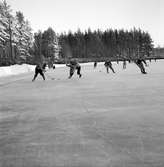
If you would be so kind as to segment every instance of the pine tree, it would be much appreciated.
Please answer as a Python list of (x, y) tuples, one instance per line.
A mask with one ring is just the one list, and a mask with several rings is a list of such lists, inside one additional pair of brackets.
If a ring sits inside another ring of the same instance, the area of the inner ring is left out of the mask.
[(5, 0), (1, 2), (0, 3), (0, 45), (3, 50), (3, 55), (4, 60), (9, 62), (9, 64), (13, 64), (14, 62), (13, 46), (14, 44), (13, 38), (13, 34), (15, 30), (14, 29), (14, 18), (11, 14), (11, 9), (9, 5), (7, 4)]
[(48, 29), (43, 32), (42, 37), (42, 49), (41, 47), (42, 53), (47, 60), (48, 60), (50, 65), (52, 65), (57, 57), (59, 55), (57, 55), (59, 47), (58, 44), (58, 39), (56, 34), (54, 30), (50, 27)]
[(16, 27), (15, 39), (17, 46), (17, 48), (19, 53), (17, 57), (19, 61), (26, 61), (26, 59), (27, 59), (29, 55), (30, 57), (29, 53), (29, 49), (30, 49), (32, 45), (32, 41), (33, 37), (31, 30), (32, 32), (32, 30), (30, 26), (28, 21), (24, 19), (23, 13), (19, 11), (20, 12), (16, 12), (16, 22), (15, 29)]
[(42, 63), (43, 63), (42, 47), (42, 32), (40, 31), (36, 32), (38, 33), (34, 33), (34, 41), (33, 46), (34, 54), (35, 58), (34, 56), (34, 62), (35, 64)]

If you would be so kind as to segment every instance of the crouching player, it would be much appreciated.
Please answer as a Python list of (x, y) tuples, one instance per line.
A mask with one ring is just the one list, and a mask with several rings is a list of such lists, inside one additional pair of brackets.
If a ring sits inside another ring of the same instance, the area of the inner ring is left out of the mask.
[(106, 61), (105, 61), (104, 65), (106, 68), (108, 74), (109, 72), (109, 67), (111, 69), (113, 73), (115, 73), (114, 68), (113, 70), (112, 64), (110, 60)]
[(143, 64), (143, 63), (147, 66), (148, 66), (145, 60), (143, 59), (139, 59), (141, 58), (137, 59), (135, 62), (136, 64), (140, 69), (142, 74), (147, 74), (146, 70), (145, 72), (145, 68)]
[(82, 75), (81, 72), (81, 67), (79, 63), (78, 64), (77, 60), (71, 60), (69, 64), (66, 64), (66, 66), (70, 67), (70, 71), (69, 80), (73, 75), (74, 73), (77, 69), (77, 76), (78, 74), (80, 79)]
[(39, 63), (35, 68), (35, 73), (33, 78), (32, 81), (36, 81), (35, 80), (39, 73), (42, 77), (44, 81), (45, 79), (45, 75), (44, 77), (45, 68), (43, 64), (43, 68)]

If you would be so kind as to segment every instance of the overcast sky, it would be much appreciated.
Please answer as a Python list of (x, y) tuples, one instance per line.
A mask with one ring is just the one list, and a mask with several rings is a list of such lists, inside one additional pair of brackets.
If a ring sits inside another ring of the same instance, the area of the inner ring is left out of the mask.
[(164, 0), (7, 0), (14, 12), (19, 10), (23, 12), (24, 16), (29, 20), (34, 31), (35, 32), (39, 30), (45, 31), (48, 27), (52, 27), (58, 33), (70, 30), (75, 31), (79, 28), (82, 30), (88, 29), (89, 26), (92, 30), (99, 29), (97, 28), (104, 30), (108, 28), (119, 29), (123, 28), (128, 30), (134, 27), (139, 28), (145, 31), (149, 32), (154, 42), (155, 46), (159, 45), (164, 47), (164, 20), (161, 19), (164, 18)]

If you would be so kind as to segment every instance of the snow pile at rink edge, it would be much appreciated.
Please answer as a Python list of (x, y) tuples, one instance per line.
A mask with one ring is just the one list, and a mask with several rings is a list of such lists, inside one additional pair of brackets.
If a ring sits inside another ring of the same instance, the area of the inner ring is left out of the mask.
[(35, 67), (34, 65), (23, 64), (21, 65), (14, 65), (10, 66), (0, 67), (0, 77), (3, 77), (13, 75), (17, 75), (23, 73), (27, 73), (33, 71), (34, 71)]
[[(19, 75), (19, 74), (31, 72), (35, 70), (35, 65), (23, 64), (21, 65), (14, 65), (2, 67), (0, 67), (0, 77), (4, 77), (12, 75)], [(57, 68), (62, 67), (66, 67), (66, 65), (64, 64), (55, 64), (56, 69)], [(79, 64), (83, 66), (87, 65), (90, 65), (94, 63), (92, 62), (88, 63), (84, 63), (80, 64), (82, 63)]]

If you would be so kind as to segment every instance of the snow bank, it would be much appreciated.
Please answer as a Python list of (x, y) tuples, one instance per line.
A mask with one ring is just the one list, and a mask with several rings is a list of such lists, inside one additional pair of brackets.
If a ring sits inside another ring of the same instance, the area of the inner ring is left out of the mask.
[[(24, 73), (26, 73), (34, 71), (35, 67), (35, 65), (21, 64), (23, 65), (14, 65), (10, 66), (0, 67), (0, 77), (4, 77), (12, 75), (16, 75)], [(56, 69), (57, 68), (62, 67), (66, 67), (66, 65), (64, 64), (55, 64)], [(93, 65), (93, 62), (88, 62), (90, 63), (80, 63), (80, 65), (84, 66), (89, 65)], [(99, 64), (101, 64), (100, 62)]]
[(66, 67), (66, 64), (54, 64), (56, 68), (62, 67)]
[[(0, 67), (0, 77), (4, 77), (12, 75), (16, 75), (24, 73), (26, 73), (34, 71), (36, 66), (34, 65), (23, 64), (21, 65), (14, 65), (10, 66)], [(62, 67), (66, 67), (66, 65), (64, 64), (55, 64), (56, 69), (57, 68)]]
[(23, 65), (15, 65), (4, 67), (0, 67), (0, 77), (3, 77), (11, 75), (17, 75), (23, 73), (27, 73), (33, 71), (34, 71), (35, 67), (36, 66), (25, 64), (21, 64)]

